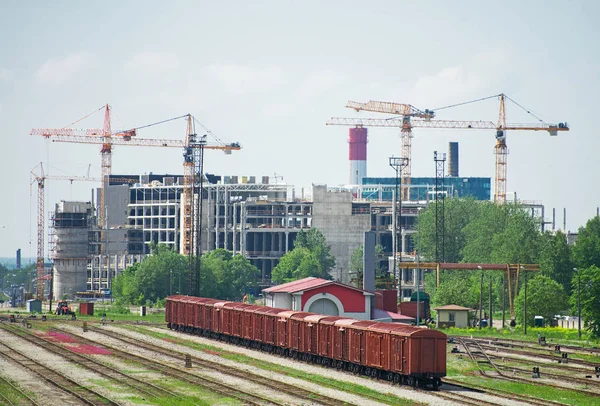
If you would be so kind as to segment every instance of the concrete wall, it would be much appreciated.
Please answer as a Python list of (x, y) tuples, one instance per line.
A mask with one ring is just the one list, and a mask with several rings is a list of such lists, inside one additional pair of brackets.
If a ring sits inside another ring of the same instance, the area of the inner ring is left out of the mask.
[(53, 298), (58, 301), (65, 294), (71, 297), (77, 292), (86, 291), (87, 289), (87, 258), (81, 259), (55, 259), (54, 263), (53, 278)]
[(313, 185), (313, 211), (312, 226), (322, 232), (331, 248), (331, 253), (336, 259), (336, 265), (332, 273), (333, 278), (347, 284), (350, 280), (348, 272), (348, 267), (351, 255), (363, 242), (364, 232), (371, 230), (371, 214), (352, 214), (352, 193), (348, 191), (328, 191), (326, 185)]

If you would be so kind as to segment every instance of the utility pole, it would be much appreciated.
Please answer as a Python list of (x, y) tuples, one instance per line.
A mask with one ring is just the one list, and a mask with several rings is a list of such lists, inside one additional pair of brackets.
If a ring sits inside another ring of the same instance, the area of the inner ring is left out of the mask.
[(529, 275), (525, 274), (524, 297), (524, 335), (528, 334), (527, 333), (527, 284), (528, 276)]
[(484, 276), (483, 275), (483, 271), (481, 266), (477, 266), (477, 268), (481, 270), (481, 274), (480, 293), (479, 314), (479, 327), (480, 331), (482, 327), (482, 318), (483, 298), (483, 280)]
[(581, 301), (580, 301), (581, 283), (579, 269), (575, 268), (573, 270), (577, 273), (578, 281), (578, 295), (577, 299), (578, 313), (578, 339), (581, 340)]
[(503, 273), (502, 286), (502, 328), (506, 327), (505, 326), (505, 308), (506, 288), (506, 281), (505, 276)]
[(492, 327), (493, 321), (493, 317), (492, 313), (493, 309), (492, 300), (492, 277), (490, 274), (489, 283), (489, 312), (488, 325), (491, 329)]

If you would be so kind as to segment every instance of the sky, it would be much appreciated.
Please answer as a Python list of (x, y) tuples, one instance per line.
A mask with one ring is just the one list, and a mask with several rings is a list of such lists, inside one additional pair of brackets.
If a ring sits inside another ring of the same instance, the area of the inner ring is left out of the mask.
[[(26, 2), (4, 0), (0, 2), (0, 133), (2, 197), (0, 201), (0, 257), (11, 257), (19, 247), (24, 257), (36, 257), (37, 190), (30, 173), (42, 161), (46, 175), (101, 176), (100, 146), (52, 142), (29, 134), (32, 128), (62, 128), (84, 117), (73, 128), (103, 128), (102, 105), (112, 106), (112, 129), (138, 127), (190, 113), (207, 129), (224, 142), (240, 142), (243, 149), (226, 156), (220, 151), (205, 152), (205, 172), (224, 175), (283, 176), (283, 181), (307, 192), (312, 184), (342, 185), (348, 183), (348, 128), (324, 125), (330, 117), (386, 117), (377, 113), (355, 112), (344, 107), (347, 101), (380, 100), (411, 104), (421, 109), (432, 109), (504, 93), (525, 108), (506, 102), (507, 123), (568, 122), (571, 130), (553, 137), (541, 132), (518, 131), (508, 132), (507, 196), (544, 204), (548, 221), (557, 210), (557, 228), (563, 229), (563, 209), (567, 209), (567, 230), (575, 231), (596, 215), (600, 192), (594, 181), (600, 141), (593, 128), (600, 91), (600, 29), (594, 20), (600, 13), (600, 2), (594, 1), (414, 1), (146, 1)], [(412, 176), (435, 177), (434, 151), (447, 152), (449, 141), (459, 142), (461, 176), (494, 177), (494, 131), (474, 131), (414, 129)], [(182, 173), (182, 153), (176, 148), (113, 147), (113, 174)], [(367, 176), (394, 177), (387, 158), (402, 155), (398, 128), (369, 128)], [(48, 214), (60, 200), (90, 200), (93, 182), (71, 182), (51, 179), (46, 182), (45, 210)], [(498, 121), (499, 100), (495, 98), (437, 112), (437, 119)], [(184, 119), (139, 130), (138, 137), (183, 140), (187, 129)]]

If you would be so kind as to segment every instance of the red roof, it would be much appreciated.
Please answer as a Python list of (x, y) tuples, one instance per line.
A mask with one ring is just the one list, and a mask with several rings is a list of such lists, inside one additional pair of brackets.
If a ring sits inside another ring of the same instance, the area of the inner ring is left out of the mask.
[(271, 287), (263, 290), (263, 292), (272, 293), (291, 293), (300, 291), (325, 285), (332, 283), (333, 282), (321, 278), (311, 277), (298, 280)]
[(334, 284), (345, 287), (346, 288), (363, 292), (373, 295), (374, 294), (357, 288), (352, 286), (343, 284), (335, 281), (327, 280), (321, 278), (311, 277), (306, 278), (274, 286), (263, 290), (263, 292), (270, 293), (293, 293), (308, 290), (327, 285)]

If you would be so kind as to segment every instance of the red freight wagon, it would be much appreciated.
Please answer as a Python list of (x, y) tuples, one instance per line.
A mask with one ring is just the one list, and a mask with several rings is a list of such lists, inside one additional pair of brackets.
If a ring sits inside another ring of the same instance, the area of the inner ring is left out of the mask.
[(366, 331), (369, 326), (378, 323), (374, 321), (362, 321), (350, 319), (336, 321), (332, 329), (335, 337), (334, 354), (333, 358), (344, 361), (363, 365), (366, 358), (365, 350), (366, 340)]
[(305, 312), (300, 312), (292, 310), (282, 310), (278, 315), (278, 320), (276, 338), (276, 345), (283, 348), (289, 348), (288, 346), (289, 336), (290, 330), (288, 326), (290, 323), (290, 318), (295, 314)]
[(189, 330), (189, 329), (193, 328), (193, 322), (194, 318), (193, 316), (195, 299), (196, 301), (197, 297), (186, 297), (180, 301), (180, 305), (178, 308), (178, 312), (180, 312), (180, 317), (178, 321), (180, 326), (180, 327), (184, 327)]
[(318, 354), (318, 347), (319, 341), (318, 337), (319, 329), (318, 327), (320, 319), (321, 320), (330, 316), (316, 314), (312, 314), (304, 318), (304, 326), (303, 324), (304, 332), (304, 345), (302, 349), (303, 352), (313, 354)]
[(318, 350), (318, 355), (324, 357), (333, 358), (333, 337), (332, 330), (333, 326), (336, 321), (346, 319), (351, 320), (355, 320), (344, 317), (338, 316), (330, 316), (320, 320), (318, 326), (318, 337), (319, 341)]
[(314, 315), (314, 313), (304, 312), (296, 312), (289, 317), (288, 322), (286, 327), (288, 331), (287, 347), (291, 350), (299, 352), (303, 352), (305, 338), (304, 333), (305, 318), (308, 316)]
[(171, 296), (167, 298), (165, 306), (165, 317), (169, 328), (172, 328), (178, 324), (177, 320), (178, 314), (176, 310), (178, 305), (178, 301), (184, 297), (177, 294), (177, 296)]
[(365, 347), (366, 349), (366, 357), (364, 365), (368, 368), (388, 369), (389, 367), (391, 353), (390, 348), (390, 331), (396, 328), (395, 324), (390, 323), (377, 323), (367, 327), (365, 331), (366, 337)]
[(196, 327), (204, 331), (207, 330), (211, 330), (212, 324), (212, 306), (209, 306), (219, 301), (212, 299), (208, 299), (208, 298), (203, 301), (197, 304), (198, 312), (197, 314), (198, 316)]
[(255, 312), (264, 306), (252, 305), (248, 305), (245, 309), (244, 307), (242, 318), (243, 316), (242, 325), (243, 327), (242, 336), (244, 339), (254, 341), (254, 331), (255, 325), (254, 320), (255, 316)]
[(245, 307), (250, 306), (242, 303), (233, 302), (229, 302), (224, 304), (221, 310), (221, 315), (223, 322), (223, 328), (222, 332), (231, 336), (241, 338), (242, 336), (242, 331), (243, 311)]
[(222, 334), (224, 329), (227, 328), (223, 319), (222, 314), (222, 310), (223, 306), (230, 302), (224, 301), (220, 301), (222, 302), (217, 302), (212, 305), (213, 310), (212, 311), (212, 331), (215, 333)]
[(443, 377), (446, 373), (446, 335), (439, 331), (431, 329), (417, 329), (408, 333), (408, 347), (404, 352), (407, 359), (409, 368), (405, 373), (415, 376), (424, 377), (428, 377), (431, 373), (435, 377)]
[(254, 322), (255, 326), (255, 340), (259, 341), (267, 345), (275, 345), (277, 338), (277, 326), (279, 318), (278, 315), (283, 310), (275, 308), (266, 307), (263, 309), (257, 310), (254, 315), (255, 319)]

